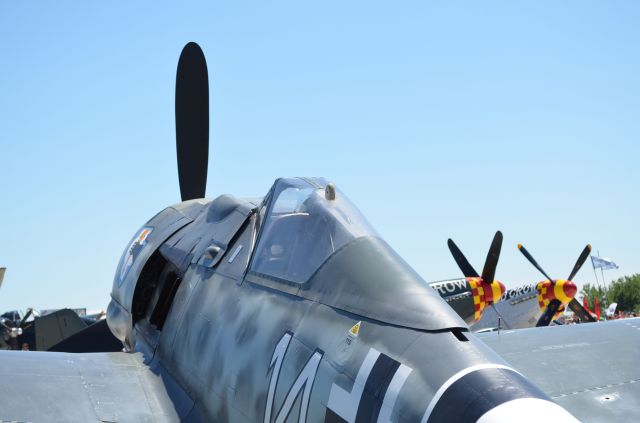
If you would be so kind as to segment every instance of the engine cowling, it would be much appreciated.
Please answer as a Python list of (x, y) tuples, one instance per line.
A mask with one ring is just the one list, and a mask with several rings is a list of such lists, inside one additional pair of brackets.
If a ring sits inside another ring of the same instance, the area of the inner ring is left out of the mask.
[(468, 324), (479, 321), (484, 311), (487, 307), (500, 301), (506, 289), (504, 285), (499, 281), (495, 280), (490, 283), (485, 282), (481, 277), (469, 277), (465, 278), (435, 282), (429, 284), (458, 314)]
[(205, 202), (197, 200), (193, 200), (167, 208), (157, 214), (138, 230), (127, 246), (122, 255), (115, 273), (110, 303), (107, 310), (107, 323), (114, 336), (121, 341), (127, 349), (132, 350), (135, 345), (134, 320), (133, 322), (134, 300), (141, 273), (152, 256), (169, 237), (193, 221), (193, 217), (199, 213)]
[(561, 306), (555, 314), (554, 318), (563, 312), (568, 303), (574, 298), (577, 292), (577, 286), (570, 280), (559, 279), (551, 281), (549, 280), (540, 281), (536, 286), (538, 293), (538, 301), (541, 312), (544, 312), (551, 301), (555, 299), (561, 303)]

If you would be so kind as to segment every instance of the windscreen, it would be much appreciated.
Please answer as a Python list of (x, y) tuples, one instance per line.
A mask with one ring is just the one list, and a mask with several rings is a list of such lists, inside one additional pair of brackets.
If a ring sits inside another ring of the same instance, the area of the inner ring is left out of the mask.
[(263, 220), (260, 238), (255, 252), (251, 270), (255, 273), (304, 284), (322, 263), (338, 249), (359, 236), (378, 236), (359, 211), (340, 190), (336, 190), (335, 199), (327, 199), (325, 192), (327, 182), (322, 179), (281, 179), (275, 182), (272, 196)]

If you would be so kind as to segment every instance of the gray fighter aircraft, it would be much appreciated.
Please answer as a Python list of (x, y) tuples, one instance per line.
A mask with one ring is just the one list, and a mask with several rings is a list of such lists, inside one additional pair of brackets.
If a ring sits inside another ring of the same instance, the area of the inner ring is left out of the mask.
[[(20, 352), (0, 352), (0, 420), (41, 421), (90, 421), (377, 422), (450, 422), (577, 421), (574, 417), (470, 331), (467, 325), (374, 230), (341, 190), (322, 178), (278, 178), (263, 199), (241, 199), (225, 194), (213, 200), (204, 200), (208, 150), (208, 87), (206, 65), (201, 49), (192, 42), (185, 47), (179, 60), (176, 93), (176, 121), (178, 164), (182, 202), (161, 211), (140, 228), (126, 248), (117, 268), (107, 315), (108, 326), (127, 352), (88, 354)], [(482, 275), (494, 275), (497, 259)]]

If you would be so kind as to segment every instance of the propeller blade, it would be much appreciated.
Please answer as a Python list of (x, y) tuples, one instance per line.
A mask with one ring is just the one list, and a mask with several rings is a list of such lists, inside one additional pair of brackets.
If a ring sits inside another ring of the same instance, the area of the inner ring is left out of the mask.
[(574, 298), (568, 305), (571, 310), (577, 315), (581, 322), (596, 322), (592, 315), (586, 311), (582, 304)]
[(182, 201), (205, 197), (208, 161), (209, 121), (209, 98), (207, 64), (204, 55), (200, 47), (195, 42), (189, 42), (183, 49), (179, 59), (176, 80), (175, 110), (176, 126), (176, 141), (179, 182)]
[(22, 328), (28, 318), (30, 317), (33, 312), (33, 308), (28, 308), (26, 313), (25, 315), (20, 322), (18, 326), (20, 328)]
[(592, 249), (590, 244), (587, 244), (587, 245), (583, 250), (576, 262), (573, 269), (570, 274), (568, 280), (572, 281), (575, 276), (589, 256), (591, 252)]
[(545, 276), (549, 281), (553, 281), (553, 279), (549, 277), (546, 273), (531, 255), (525, 248), (522, 244), (518, 244), (518, 248), (523, 255), (527, 258), (529, 262)]
[(448, 239), (448, 246), (451, 253), (454, 259), (463, 273), (465, 277), (479, 277), (478, 273), (475, 271), (459, 248), (457, 246), (452, 239)]
[(536, 322), (536, 327), (543, 326), (548, 326), (551, 320), (558, 310), (561, 305), (560, 301), (554, 298), (549, 304), (544, 313), (540, 317), (537, 323)]
[(494, 237), (487, 255), (481, 277), (485, 282), (491, 284), (494, 280), (495, 274), (500, 254), (503, 237), (501, 231), (497, 231)]
[(1, 288), (2, 284), (4, 278), (4, 275), (6, 271), (6, 268), (4, 267), (0, 267), (0, 286)]

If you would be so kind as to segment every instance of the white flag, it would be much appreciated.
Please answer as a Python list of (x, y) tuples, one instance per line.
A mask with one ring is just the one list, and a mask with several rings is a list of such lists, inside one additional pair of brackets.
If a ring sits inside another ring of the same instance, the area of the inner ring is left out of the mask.
[(613, 302), (615, 303), (611, 303), (605, 313), (607, 317), (613, 317), (615, 314), (617, 306), (617, 303)]
[(594, 270), (596, 268), (601, 268), (604, 270), (613, 269), (617, 269), (620, 267), (610, 259), (608, 258), (603, 258), (595, 256), (592, 255), (591, 258)]

